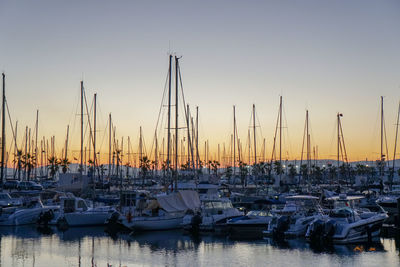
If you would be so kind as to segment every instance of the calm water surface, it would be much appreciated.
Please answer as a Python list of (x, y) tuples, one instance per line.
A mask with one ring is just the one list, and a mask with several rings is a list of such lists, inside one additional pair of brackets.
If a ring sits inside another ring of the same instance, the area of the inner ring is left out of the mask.
[(0, 266), (61, 266), (204, 266), (300, 266), (400, 266), (399, 248), (400, 244), (393, 239), (381, 239), (381, 242), (368, 246), (367, 245), (337, 246), (327, 248), (315, 247), (310, 247), (307, 242), (300, 240), (293, 240), (282, 243), (276, 243), (271, 240), (253, 241), (232, 241), (228, 239), (209, 236), (193, 238), (178, 231), (161, 232), (132, 235), (123, 235), (111, 236), (105, 232), (103, 228), (73, 228), (64, 232), (53, 229), (39, 230), (32, 226), (27, 227), (0, 228), (1, 249)]

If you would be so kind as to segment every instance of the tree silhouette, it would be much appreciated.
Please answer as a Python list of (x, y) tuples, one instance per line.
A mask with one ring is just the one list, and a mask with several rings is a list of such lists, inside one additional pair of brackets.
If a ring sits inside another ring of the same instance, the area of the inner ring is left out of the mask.
[(66, 158), (62, 159), (60, 159), (59, 162), (62, 172), (63, 173), (65, 174), (69, 169), (69, 165), (72, 163)]
[(54, 180), (54, 177), (58, 171), (59, 169), (59, 161), (55, 156), (51, 156), (53, 157), (48, 158), (48, 164), (49, 162), (48, 169), (50, 171), (50, 175)]
[(27, 179), (29, 182), (30, 178), (31, 172), (34, 167), (36, 162), (36, 158), (35, 156), (30, 154), (31, 153), (27, 153), (27, 154), (22, 155), (22, 160), (21, 162), (24, 168), (27, 172)]
[(145, 179), (147, 176), (148, 171), (150, 170), (151, 164), (151, 163), (147, 156), (145, 156), (141, 159), (140, 160), (140, 167), (142, 179), (142, 185), (144, 186)]

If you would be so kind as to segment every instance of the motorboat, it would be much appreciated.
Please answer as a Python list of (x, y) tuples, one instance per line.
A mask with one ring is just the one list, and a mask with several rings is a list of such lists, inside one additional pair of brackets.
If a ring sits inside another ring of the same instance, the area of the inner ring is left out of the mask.
[(366, 242), (374, 241), (379, 238), (380, 231), (383, 223), (389, 216), (384, 212), (372, 212), (368, 210), (357, 208), (357, 202), (364, 197), (360, 196), (347, 196), (343, 194), (327, 199), (334, 202), (334, 209), (330, 211), (329, 215), (323, 218), (319, 218), (313, 221), (309, 226), (305, 237), (312, 242), (323, 242), (345, 244), (349, 243)]
[(228, 228), (229, 237), (233, 239), (258, 239), (263, 237), (263, 230), (265, 230), (272, 219), (272, 215), (269, 211), (265, 210), (253, 210), (248, 212), (245, 216), (238, 217), (228, 220), (226, 224)]
[(219, 232), (226, 231), (226, 224), (228, 220), (237, 217), (243, 216), (244, 213), (233, 207), (232, 203), (229, 198), (224, 197), (220, 197), (215, 194), (206, 194), (201, 199), (201, 209), (195, 213), (187, 214), (183, 219), (182, 225), (184, 230), (191, 232), (205, 231), (210, 232), (215, 232), (217, 227)]
[(400, 194), (391, 194), (389, 195), (384, 195), (379, 197), (376, 201), (377, 204), (385, 210), (388, 214), (389, 215), (397, 215), (398, 213), (398, 199), (400, 198)]
[(4, 192), (0, 192), (0, 207), (6, 207), (17, 206), (21, 206), (22, 204), (22, 199), (20, 198), (12, 198), (10, 195), (10, 194)]
[(304, 236), (307, 230), (308, 225), (316, 219), (324, 217), (324, 213), (318, 202), (320, 198), (313, 196), (305, 195), (286, 196), (286, 203), (283, 209), (273, 211), (275, 214), (268, 225), (267, 231), (263, 231), (265, 236), (271, 236), (279, 238), (285, 237), (287, 238)]
[(39, 216), (50, 209), (50, 207), (44, 207), (39, 198), (35, 198), (30, 201), (24, 206), (17, 206), (2, 208), (0, 208), (0, 226), (16, 226), (21, 225), (34, 224), (38, 220)]

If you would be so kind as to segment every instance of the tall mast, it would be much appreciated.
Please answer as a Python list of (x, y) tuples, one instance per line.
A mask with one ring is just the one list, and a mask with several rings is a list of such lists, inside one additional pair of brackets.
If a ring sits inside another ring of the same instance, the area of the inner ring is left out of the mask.
[(155, 133), (155, 156), (154, 160), (156, 172), (157, 174), (158, 166), (158, 159), (159, 161), (158, 156), (158, 140), (156, 130)]
[(129, 175), (129, 169), (131, 165), (130, 166), (131, 158), (131, 149), (130, 151), (131, 145), (130, 138), (128, 135), (127, 141), (128, 145), (127, 143), (128, 147), (128, 163), (126, 167), (127, 168), (126, 171), (127, 175), (126, 175), (128, 179)]
[[(18, 125), (18, 121), (16, 121), (15, 127), (14, 142), (14, 160), (15, 158), (18, 148), (17, 147), (17, 133)], [(14, 177), (15, 179), (16, 170), (15, 166), (16, 164), (16, 160), (13, 161)]]
[(265, 156), (266, 152), (265, 145), (266, 147), (266, 142), (264, 137), (263, 140), (263, 151), (262, 158), (264, 159), (262, 159), (264, 163), (266, 161)]
[(198, 147), (199, 142), (198, 127), (198, 120), (199, 108), (200, 107), (196, 106), (196, 169), (198, 169), (199, 165), (199, 145)]
[(339, 160), (340, 162), (340, 118), (341, 114), (339, 112), (337, 115), (337, 164), (338, 172), (339, 174), (339, 169), (340, 165)]
[(35, 136), (35, 160), (36, 158), (35, 163), (35, 180), (37, 177), (37, 167), (38, 163), (37, 165), (38, 155), (38, 122), (39, 114), (39, 110), (37, 110), (36, 119), (36, 124), (35, 131), (36, 129)]
[(190, 155), (191, 143), (190, 130), (190, 126), (189, 113), (190, 109), (189, 104), (187, 104), (186, 111), (186, 115), (187, 133), (187, 143), (188, 141), (187, 150), (187, 165), (190, 170), (190, 162), (191, 164)]
[(281, 170), (279, 176), (279, 181), (283, 180), (281, 178), (283, 170), (282, 167), (282, 96), (280, 96), (280, 102), (279, 119), (279, 132), (280, 136), (279, 155), (279, 161)]
[(233, 107), (233, 115), (234, 119), (233, 126), (233, 175), (235, 175), (236, 169), (236, 121), (235, 108), (235, 104)]
[(380, 174), (381, 178), (383, 174), (384, 164), (383, 166), (384, 162), (383, 147), (383, 135), (384, 119), (383, 121), (384, 116), (383, 111), (384, 113), (383, 102), (383, 96), (381, 96), (381, 136), (380, 153), (380, 159), (381, 163)]
[(82, 176), (83, 170), (83, 141), (84, 137), (83, 135), (84, 121), (84, 116), (83, 111), (84, 113), (83, 102), (83, 96), (84, 92), (83, 81), (81, 81), (81, 126), (81, 136), (80, 157), (80, 166), (79, 171)]
[(93, 164), (94, 170), (93, 177), (95, 177), (96, 171), (96, 107), (97, 95), (95, 92), (94, 97), (94, 114), (93, 131)]
[(251, 144), (250, 133), (250, 129), (248, 129), (248, 162), (250, 166), (251, 158)]
[(67, 132), (65, 144), (65, 152), (64, 159), (67, 160), (67, 159), (68, 153), (67, 155), (68, 147), (69, 131), (69, 125), (67, 125)]
[(111, 175), (111, 160), (112, 152), (111, 154), (112, 146), (112, 122), (111, 113), (109, 113), (109, 154), (108, 163), (109, 167), (108, 168), (108, 174), (110, 178)]
[(310, 172), (310, 142), (309, 127), (309, 123), (308, 110), (306, 110), (306, 128), (307, 144), (307, 179)]
[(142, 128), (140, 125), (139, 141), (139, 161), (142, 162), (143, 158), (143, 145), (142, 141), (143, 143), (142, 138)]
[(395, 166), (396, 152), (397, 145), (398, 129), (399, 124), (400, 108), (400, 103), (399, 101), (398, 114), (397, 113), (396, 129), (395, 139), (394, 150), (393, 163), (392, 167), (394, 173), (395, 170)]
[[(26, 126), (25, 137), (25, 159), (27, 158), (28, 148), (28, 126)], [(27, 179), (27, 169), (25, 165), (24, 170), (24, 178)], [(29, 177), (28, 178), (29, 180)]]
[(191, 154), (192, 168), (194, 172), (195, 170), (195, 162), (194, 149), (195, 135), (193, 117), (191, 117), (191, 127), (192, 125), (191, 133), (192, 131), (191, 136)]
[(3, 86), (2, 99), (2, 129), (1, 148), (1, 163), (0, 184), (1, 190), (3, 187), (4, 173), (5, 149), (5, 137), (6, 139), (5, 130), (5, 100), (6, 102), (5, 93), (5, 75), (3, 72), (2, 75)]
[(178, 106), (179, 108), (178, 101), (178, 79), (179, 61), (178, 63), (179, 58), (175, 56), (175, 103), (175, 190), (177, 190), (178, 168)]
[(168, 99), (168, 124), (167, 143), (167, 173), (169, 173), (170, 167), (170, 152), (171, 146), (170, 148), (171, 136), (171, 90), (172, 70), (172, 55), (169, 55), (169, 79), (168, 84), (169, 82)]
[(282, 167), (282, 161), (281, 163), (282, 159), (282, 96), (280, 96), (280, 100), (279, 117), (279, 130), (280, 138), (279, 155), (279, 161)]
[(219, 163), (221, 163), (220, 154), (220, 144), (218, 144), (218, 150), (217, 159)]
[[(253, 127), (254, 143), (254, 164), (257, 164), (257, 157), (256, 140), (256, 133), (255, 116), (255, 104), (253, 104)], [(250, 160), (249, 163), (250, 165)]]

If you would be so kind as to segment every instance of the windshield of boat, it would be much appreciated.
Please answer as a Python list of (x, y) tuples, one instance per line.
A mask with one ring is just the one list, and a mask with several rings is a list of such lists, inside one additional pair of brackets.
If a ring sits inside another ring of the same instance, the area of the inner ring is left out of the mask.
[(0, 199), (3, 199), (1, 200), (6, 199), (11, 199), (11, 197), (7, 194), (0, 194)]
[(338, 200), (334, 202), (334, 209), (347, 208), (345, 207), (354, 208), (357, 204), (355, 200), (354, 200)]
[(267, 211), (259, 210), (255, 210), (253, 211), (249, 211), (247, 214), (247, 216), (269, 216), (269, 213)]
[(354, 217), (354, 212), (351, 208), (347, 207), (342, 207), (344, 208), (341, 208), (333, 210), (332, 211), (330, 214), (331, 217), (342, 218)]
[(314, 208), (319, 205), (318, 204), (317, 200), (313, 199), (300, 199), (292, 200), (292, 199), (287, 201), (284, 209), (286, 209), (307, 210), (312, 208)]
[(215, 209), (220, 209), (218, 210), (233, 208), (232, 203), (228, 201), (208, 201), (204, 202), (204, 207), (206, 210)]

